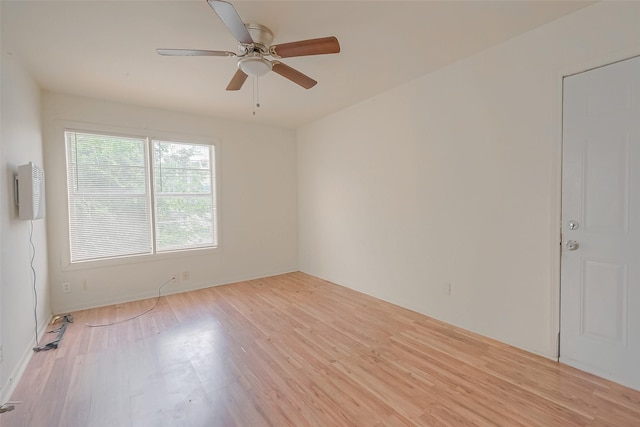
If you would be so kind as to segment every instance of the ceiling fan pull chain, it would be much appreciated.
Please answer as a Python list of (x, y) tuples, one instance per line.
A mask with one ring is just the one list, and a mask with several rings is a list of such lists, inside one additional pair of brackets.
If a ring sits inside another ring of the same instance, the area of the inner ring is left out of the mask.
[(259, 95), (259, 86), (258, 77), (254, 77), (253, 82), (253, 101), (254, 105), (253, 114), (254, 116), (256, 113), (256, 108), (260, 108)]

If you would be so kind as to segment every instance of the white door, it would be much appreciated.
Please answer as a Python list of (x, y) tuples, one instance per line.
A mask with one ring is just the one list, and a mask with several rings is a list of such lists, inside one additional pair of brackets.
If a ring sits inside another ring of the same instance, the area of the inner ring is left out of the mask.
[(633, 388), (640, 389), (640, 56), (564, 78), (563, 133), (562, 240), (561, 283), (561, 320), (560, 361)]

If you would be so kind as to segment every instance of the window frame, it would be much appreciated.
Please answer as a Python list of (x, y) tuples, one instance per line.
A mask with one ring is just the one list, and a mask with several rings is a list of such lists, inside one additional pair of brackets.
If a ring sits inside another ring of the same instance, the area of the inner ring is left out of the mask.
[[(63, 156), (63, 166), (65, 225), (65, 242), (61, 258), (63, 271), (71, 271), (97, 267), (156, 261), (198, 255), (206, 256), (221, 251), (221, 215), (219, 203), (221, 199), (220, 187), (220, 143), (218, 139), (206, 136), (180, 133), (166, 132), (149, 129), (124, 128), (104, 125), (63, 121), (59, 121), (58, 126), (58, 135), (62, 138)], [(148, 184), (149, 198), (150, 199), (152, 252), (147, 254), (137, 254), (87, 260), (71, 261), (70, 215), (69, 206), (69, 189), (67, 183), (68, 170), (66, 132), (74, 132), (113, 136), (120, 136), (134, 138), (142, 138), (146, 140)], [(210, 146), (212, 158), (212, 176), (213, 220), (214, 246), (209, 246), (175, 249), (158, 252), (156, 247), (155, 198), (154, 192), (153, 145), (155, 140), (159, 141)]]

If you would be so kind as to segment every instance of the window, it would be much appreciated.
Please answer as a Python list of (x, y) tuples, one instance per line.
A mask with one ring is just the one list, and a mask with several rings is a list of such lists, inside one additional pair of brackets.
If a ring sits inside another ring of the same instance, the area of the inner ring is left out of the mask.
[(67, 172), (69, 219), (70, 259), (75, 262), (158, 253), (188, 249), (217, 247), (217, 233), (215, 183), (215, 161), (213, 145), (161, 140), (144, 137), (110, 135), (67, 130), (65, 134), (67, 153)]

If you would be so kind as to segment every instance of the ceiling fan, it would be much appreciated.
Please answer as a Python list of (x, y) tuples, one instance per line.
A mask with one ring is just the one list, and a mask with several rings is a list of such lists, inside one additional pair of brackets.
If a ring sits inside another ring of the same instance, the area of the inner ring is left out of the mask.
[[(244, 23), (235, 9), (230, 3), (218, 0), (206, 0), (239, 43), (238, 53), (229, 51), (182, 49), (156, 49), (160, 55), (169, 56), (223, 56), (238, 57), (237, 63), (238, 69), (225, 90), (232, 91), (239, 90), (249, 76), (260, 77), (272, 71), (307, 89), (316, 85), (317, 81), (277, 60), (283, 58), (336, 53), (340, 52), (339, 42), (335, 36), (298, 41), (275, 45), (271, 45), (273, 34), (269, 28), (258, 24), (250, 23)], [(274, 60), (265, 59), (270, 55)]]

